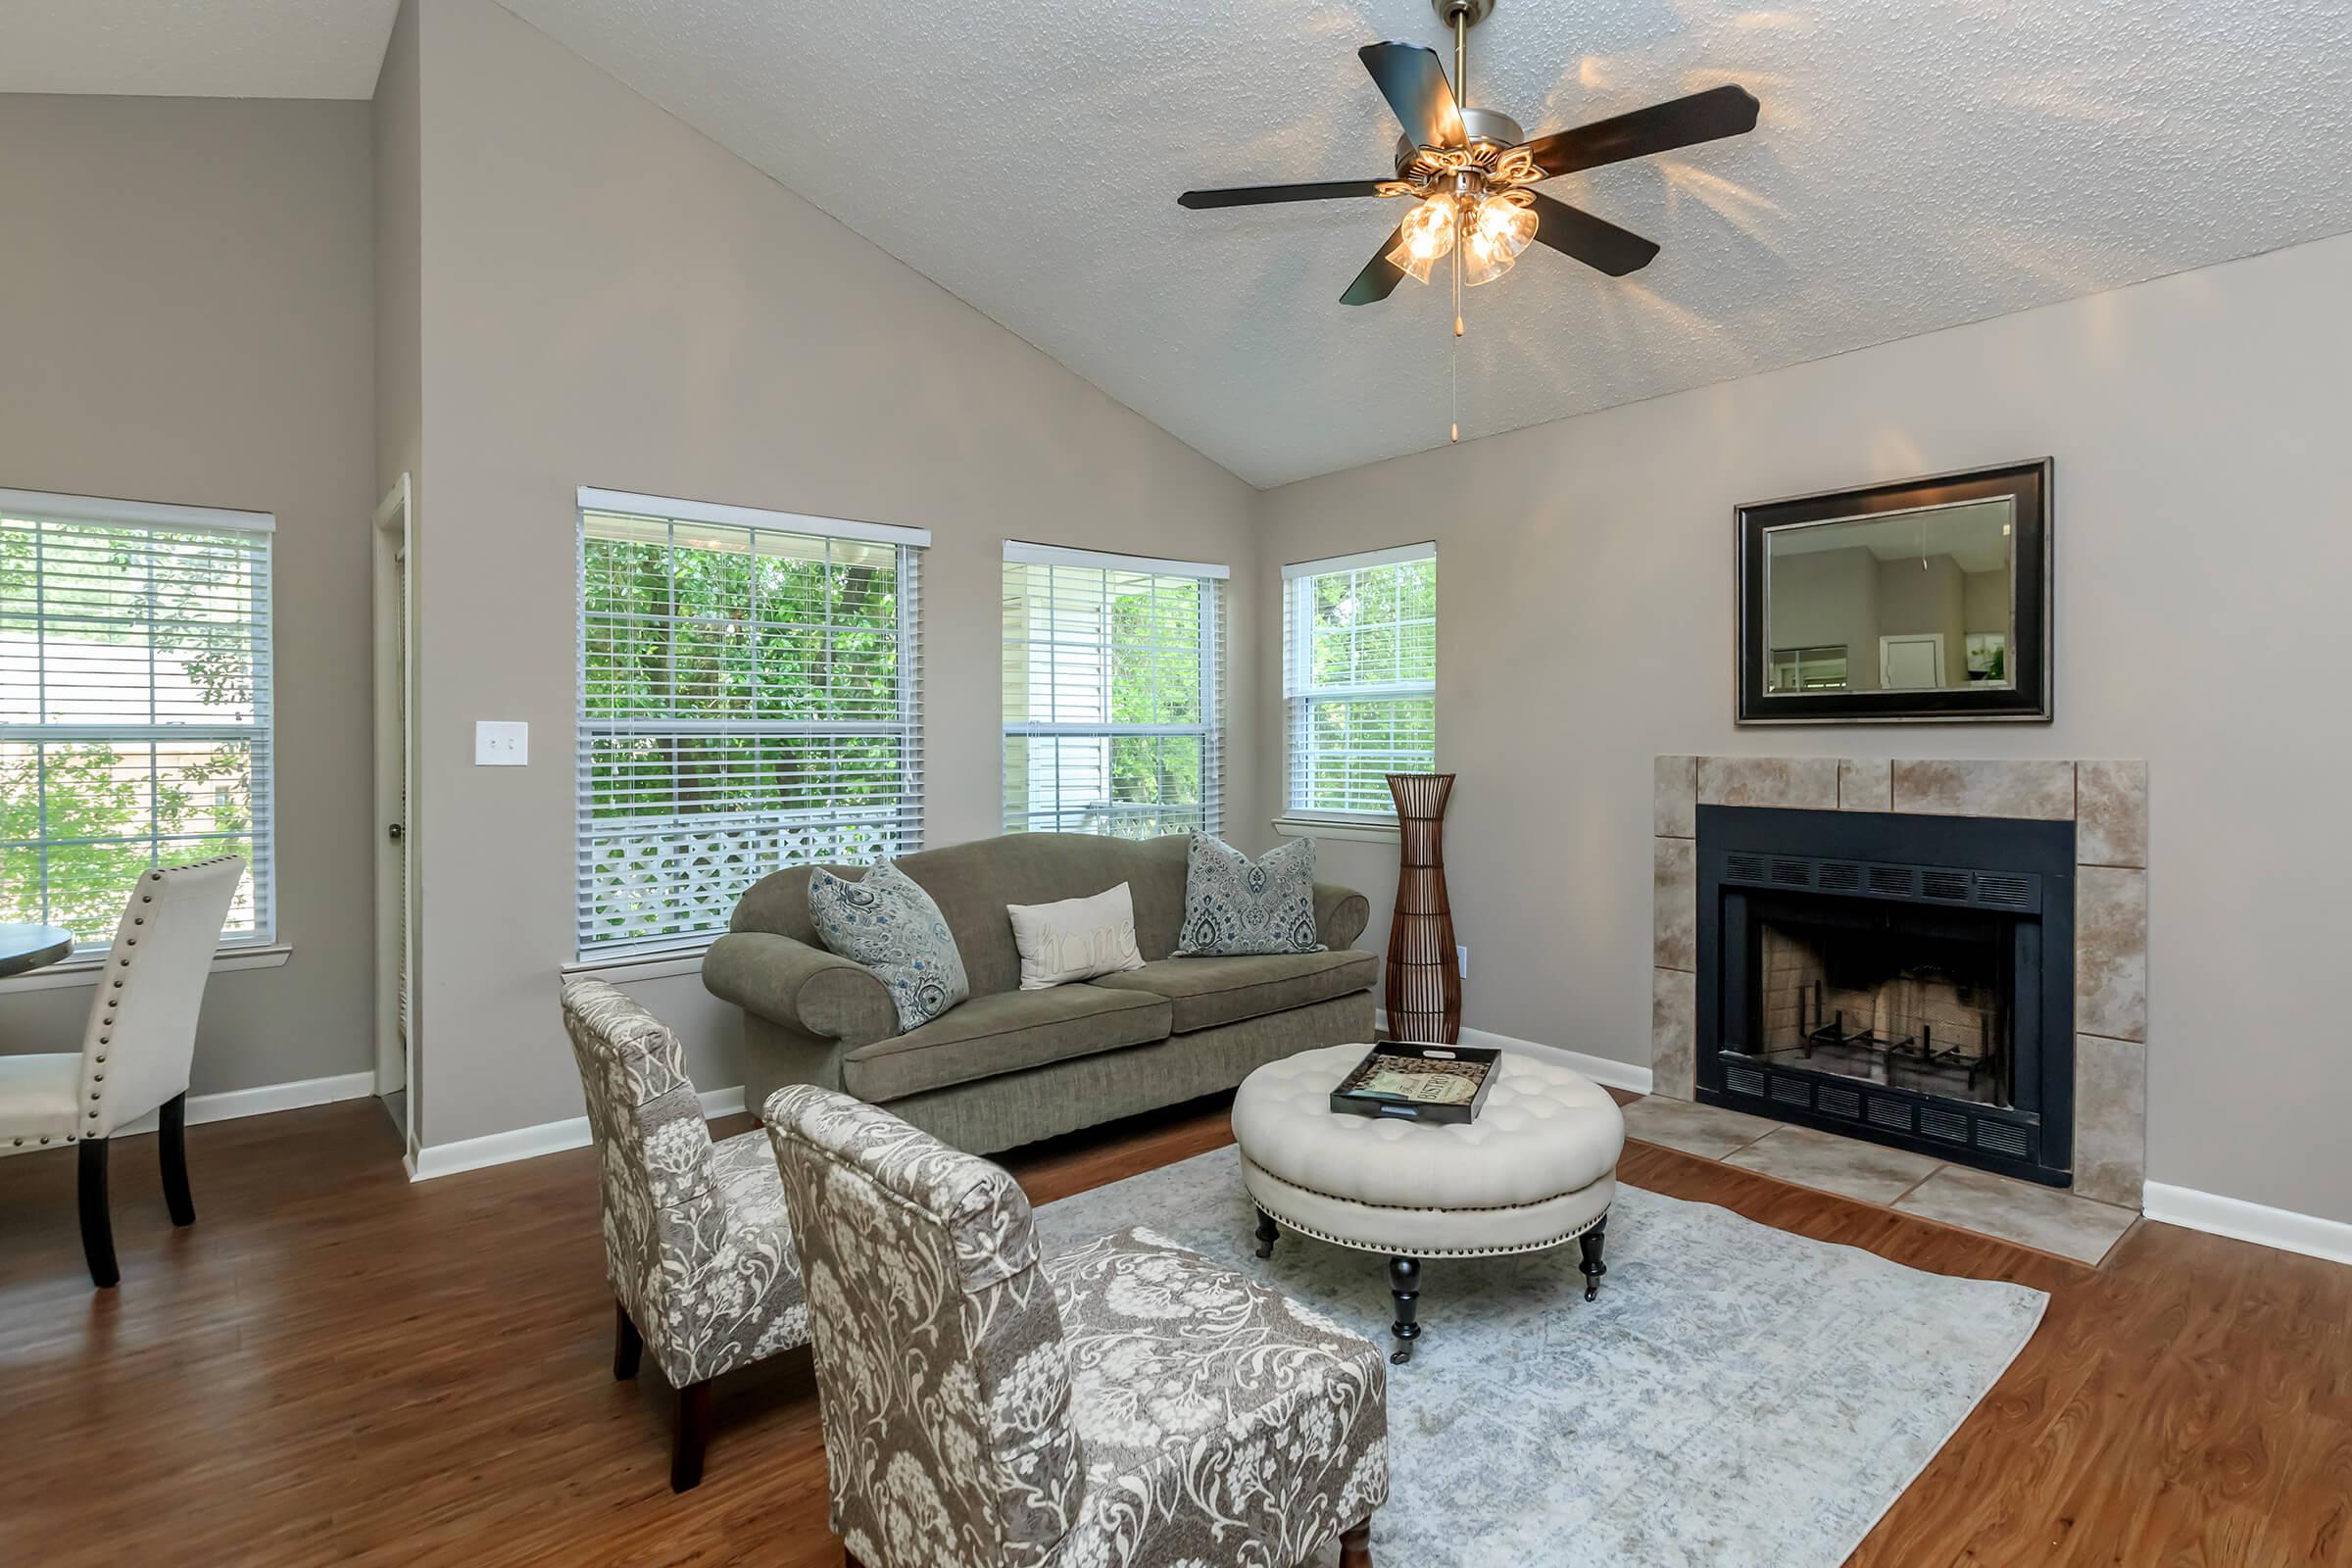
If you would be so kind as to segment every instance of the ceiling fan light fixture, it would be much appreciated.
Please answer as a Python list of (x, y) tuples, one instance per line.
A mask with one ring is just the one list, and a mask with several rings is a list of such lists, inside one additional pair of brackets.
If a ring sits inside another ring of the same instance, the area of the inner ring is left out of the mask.
[(1440, 195), (1421, 202), (1405, 219), (1399, 229), (1400, 242), (1391, 254), (1391, 262), (1425, 283), (1430, 266), (1452, 250), (1455, 242), (1455, 208), (1449, 197)]
[(1466, 228), (1462, 243), (1463, 285), (1470, 288), (1498, 278), (1509, 271), (1533, 238), (1538, 226), (1538, 216), (1527, 206), (1511, 201), (1507, 195), (1494, 195), (1481, 202)]
[(1408, 242), (1401, 242), (1386, 254), (1386, 261), (1415, 282), (1427, 284), (1436, 258), (1428, 256), (1414, 256)]
[(1487, 244), (1503, 246), (1514, 260), (1533, 240), (1539, 226), (1539, 219), (1531, 204), (1524, 200), (1513, 200), (1509, 193), (1488, 196), (1478, 207), (1474, 227), (1476, 236)]
[(1461, 263), (1463, 287), (1475, 287), (1501, 277), (1515, 266), (1516, 258), (1504, 245), (1491, 242), (1475, 233), (1463, 243)]

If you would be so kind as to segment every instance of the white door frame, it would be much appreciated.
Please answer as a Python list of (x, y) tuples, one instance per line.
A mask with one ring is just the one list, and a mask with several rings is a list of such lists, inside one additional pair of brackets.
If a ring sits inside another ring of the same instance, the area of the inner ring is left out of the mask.
[[(413, 712), (415, 627), (410, 559), (412, 479), (405, 471), (376, 508), (371, 528), (374, 640), (373, 672), (373, 807), (375, 948), (375, 1088), (380, 1096), (415, 1084), (414, 1006), (405, 1007), (410, 1027), (402, 1029), (404, 981), (414, 975), (413, 845), (407, 830), (405, 803), (413, 799), (411, 748), (402, 719)], [(404, 1134), (412, 1152), (416, 1146), (416, 1096), (410, 1094)]]

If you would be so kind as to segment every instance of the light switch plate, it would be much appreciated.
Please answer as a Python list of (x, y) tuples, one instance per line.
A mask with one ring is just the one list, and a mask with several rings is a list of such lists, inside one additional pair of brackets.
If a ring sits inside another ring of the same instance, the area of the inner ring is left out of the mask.
[(475, 764), (481, 766), (519, 766), (528, 764), (528, 723), (521, 721), (485, 721), (475, 722)]

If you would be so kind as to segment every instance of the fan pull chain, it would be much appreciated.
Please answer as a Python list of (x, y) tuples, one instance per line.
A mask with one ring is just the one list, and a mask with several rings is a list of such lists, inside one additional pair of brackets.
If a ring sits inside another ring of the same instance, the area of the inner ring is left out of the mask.
[(1460, 338), (1458, 333), (1451, 344), (1451, 376), (1452, 419), (1449, 442), (1459, 443), (1459, 391), (1458, 368)]

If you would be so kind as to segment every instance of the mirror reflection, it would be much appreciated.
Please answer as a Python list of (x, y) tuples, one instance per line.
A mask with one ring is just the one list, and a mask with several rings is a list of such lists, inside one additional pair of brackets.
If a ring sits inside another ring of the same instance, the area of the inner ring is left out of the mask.
[(1767, 696), (1851, 692), (2008, 688), (2015, 603), (2014, 500), (2001, 499), (1772, 528), (1766, 531)]

